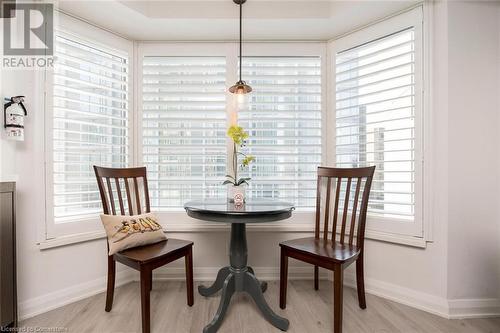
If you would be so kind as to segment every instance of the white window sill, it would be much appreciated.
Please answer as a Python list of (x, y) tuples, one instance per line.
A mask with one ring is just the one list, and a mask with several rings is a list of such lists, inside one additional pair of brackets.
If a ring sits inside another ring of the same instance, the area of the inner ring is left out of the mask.
[(93, 232), (62, 236), (42, 241), (37, 244), (40, 251), (41, 250), (45, 250), (69, 245), (76, 244), (84, 242), (92, 241), (105, 238), (105, 234), (103, 230), (98, 232)]
[[(183, 212), (160, 212), (158, 215), (162, 221), (177, 221), (173, 223), (166, 224), (164, 228), (167, 234), (178, 233), (193, 233), (216, 232), (229, 231), (230, 225), (225, 223), (207, 222), (191, 219)], [(293, 214), (291, 218), (287, 220), (273, 223), (251, 224), (247, 224), (247, 231), (252, 232), (308, 233), (313, 234), (314, 226), (314, 222), (303, 222), (306, 221), (314, 221), (314, 212), (299, 212)], [(105, 233), (101, 231), (77, 234), (59, 237), (42, 241), (38, 244), (39, 250), (45, 250), (58, 247), (101, 239), (105, 239)], [(366, 239), (420, 248), (426, 248), (427, 242), (424, 238), (381, 232), (370, 230), (366, 230)]]
[(429, 241), (421, 237), (417, 237), (406, 235), (394, 234), (382, 232), (367, 230), (365, 233), (365, 238), (371, 240), (403, 245), (420, 248), (426, 248), (427, 244)]

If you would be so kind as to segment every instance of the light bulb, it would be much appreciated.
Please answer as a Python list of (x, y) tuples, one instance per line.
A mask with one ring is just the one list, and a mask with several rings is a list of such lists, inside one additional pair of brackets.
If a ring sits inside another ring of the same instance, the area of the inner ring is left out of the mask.
[(241, 105), (245, 103), (245, 96), (246, 98), (245, 94), (237, 94), (237, 99), (238, 105)]

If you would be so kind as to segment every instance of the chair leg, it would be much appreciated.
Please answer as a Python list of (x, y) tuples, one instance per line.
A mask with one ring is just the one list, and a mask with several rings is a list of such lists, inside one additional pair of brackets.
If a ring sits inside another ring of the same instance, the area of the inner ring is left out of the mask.
[(342, 331), (343, 302), (343, 269), (342, 265), (338, 264), (334, 266), (334, 326), (334, 333), (341, 333)]
[(150, 275), (149, 290), (151, 291), (153, 287), (153, 273), (152, 271)]
[(106, 312), (110, 312), (112, 308), (114, 295), (116, 264), (116, 263), (113, 257), (114, 256), (108, 256), (108, 267), (107, 288), (106, 301), (105, 310)]
[(280, 308), (285, 310), (286, 306), (287, 286), (288, 264), (288, 258), (286, 255), (285, 251), (281, 248), (280, 271)]
[(318, 266), (314, 266), (314, 289), (317, 290), (319, 289), (319, 268)]
[(364, 267), (363, 258), (362, 254), (357, 258), (356, 263), (356, 274), (357, 288), (359, 307), (362, 309), (366, 309), (365, 287), (364, 284)]
[(142, 266), (140, 272), (141, 296), (141, 302), (142, 324), (142, 333), (150, 333), (150, 288), (149, 283), (150, 285), (151, 270)]
[(193, 288), (194, 290), (193, 279), (193, 264), (192, 251), (192, 247), (190, 247), (188, 253), (185, 258), (186, 281), (187, 289), (187, 302), (188, 306), (192, 306), (194, 303), (194, 293)]

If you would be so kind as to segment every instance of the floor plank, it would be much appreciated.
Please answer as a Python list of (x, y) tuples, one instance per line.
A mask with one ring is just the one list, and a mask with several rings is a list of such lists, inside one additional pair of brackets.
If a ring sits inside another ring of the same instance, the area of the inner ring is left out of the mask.
[[(375, 332), (428, 333), (493, 333), (500, 332), (500, 318), (456, 320), (449, 320), (378, 297), (367, 294), (367, 310), (362, 310), (358, 307), (356, 291), (346, 287), (344, 294), (344, 332), (351, 333)], [(105, 294), (100, 294), (26, 320), (20, 323), (20, 327), (51, 327), (64, 328), (66, 332), (85, 333), (118, 333), (141, 332), (140, 307), (140, 287), (136, 281), (116, 289), (113, 310), (109, 313), (104, 312)], [(155, 281), (151, 294), (152, 332), (180, 333), (184, 332), (199, 333), (211, 319), (217, 309), (219, 301), (219, 296), (205, 298), (195, 293), (195, 305), (191, 308), (186, 305), (185, 283), (174, 281)], [(312, 281), (289, 281), (287, 309), (281, 310), (278, 305), (279, 284), (276, 280), (270, 283), (265, 296), (273, 310), (290, 320), (289, 333), (315, 332), (320, 333), (333, 332), (333, 293), (331, 281), (321, 281), (319, 292), (314, 290)], [(250, 333), (263, 333), (280, 332), (262, 317), (250, 297), (243, 294), (236, 294), (233, 298), (225, 319), (219, 331), (221, 333), (241, 332)]]

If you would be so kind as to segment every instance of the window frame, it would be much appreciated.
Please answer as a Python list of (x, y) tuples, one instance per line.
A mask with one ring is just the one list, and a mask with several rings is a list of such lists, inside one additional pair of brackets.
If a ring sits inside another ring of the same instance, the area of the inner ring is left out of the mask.
[[(47, 68), (44, 73), (45, 79), (44, 94), (45, 122), (44, 126), (45, 170), (45, 219), (44, 240), (47, 241), (64, 237), (79, 235), (104, 235), (99, 217), (90, 218), (82, 216), (63, 223), (55, 223), (54, 213), (53, 151), (53, 77), (53, 69)], [(111, 51), (128, 59), (128, 69), (129, 73), (128, 90), (128, 134), (129, 144), (128, 157), (130, 166), (135, 165), (134, 142), (135, 131), (134, 120), (134, 65), (134, 55), (133, 42), (61, 13), (59, 14), (57, 24), (54, 28), (54, 34), (67, 38), (100, 47), (107, 51)]]
[[(419, 6), (413, 9), (362, 29), (328, 43), (329, 75), (328, 98), (328, 146), (336, 148), (336, 83), (335, 70), (336, 66), (335, 57), (337, 53), (395, 33), (414, 26), (415, 36), (415, 155), (415, 213), (413, 221), (386, 217), (379, 217), (367, 214), (367, 236), (371, 233), (380, 233), (420, 238), (424, 238), (424, 208), (424, 186), (424, 115), (425, 110), (424, 93), (424, 40), (423, 7)], [(329, 165), (336, 165), (335, 149), (329, 149), (327, 160)]]

